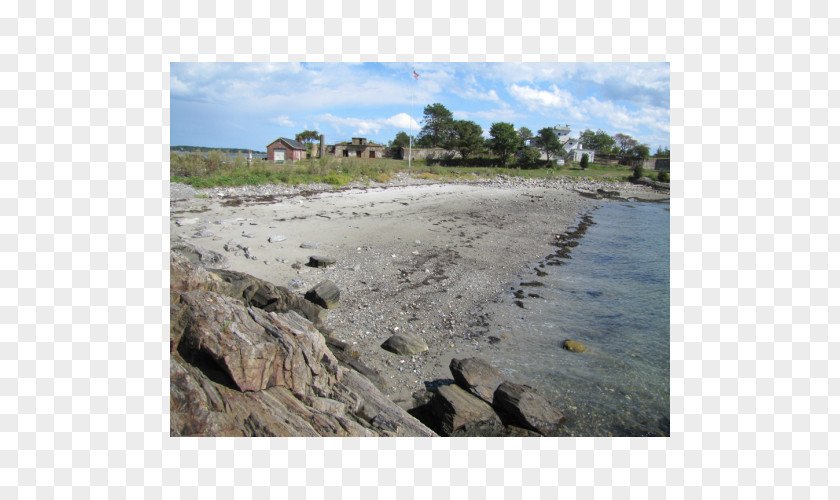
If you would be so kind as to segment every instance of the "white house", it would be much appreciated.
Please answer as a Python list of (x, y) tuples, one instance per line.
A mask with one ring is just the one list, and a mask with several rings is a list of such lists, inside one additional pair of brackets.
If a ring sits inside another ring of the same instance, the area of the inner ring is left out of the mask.
[(595, 151), (590, 149), (584, 149), (579, 140), (572, 139), (566, 142), (563, 146), (563, 148), (566, 153), (566, 159), (577, 162), (580, 162), (584, 154), (587, 154), (590, 161), (594, 160), (595, 155)]

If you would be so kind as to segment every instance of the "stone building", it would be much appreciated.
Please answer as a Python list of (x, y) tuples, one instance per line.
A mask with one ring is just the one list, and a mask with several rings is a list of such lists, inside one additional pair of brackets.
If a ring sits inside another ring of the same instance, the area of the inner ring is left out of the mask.
[(367, 142), (366, 138), (358, 138), (352, 138), (351, 143), (339, 143), (330, 147), (330, 153), (337, 157), (373, 158), (382, 158), (387, 147), (383, 145)]

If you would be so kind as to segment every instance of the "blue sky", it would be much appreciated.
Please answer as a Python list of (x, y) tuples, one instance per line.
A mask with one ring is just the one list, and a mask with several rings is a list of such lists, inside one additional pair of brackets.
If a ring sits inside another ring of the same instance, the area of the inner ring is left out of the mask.
[[(455, 118), (476, 121), (487, 132), (493, 122), (512, 122), (517, 129), (524, 126), (535, 132), (543, 127), (569, 124), (574, 138), (585, 129), (628, 134), (655, 151), (658, 146), (670, 148), (670, 69), (667, 63), (173, 63), (170, 76), (171, 118), (170, 145), (247, 148), (262, 151), (278, 136), (291, 137), (304, 130), (319, 130), (330, 144), (362, 136), (373, 142), (387, 143), (400, 131), (408, 132), (410, 122), (416, 137), (426, 105), (439, 102), (452, 111)], [(413, 67), (420, 76), (416, 81), (411, 77)]]

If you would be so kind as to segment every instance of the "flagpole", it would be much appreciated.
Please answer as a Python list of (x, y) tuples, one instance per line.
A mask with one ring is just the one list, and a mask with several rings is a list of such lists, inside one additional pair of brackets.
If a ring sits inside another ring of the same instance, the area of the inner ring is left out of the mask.
[(409, 160), (408, 165), (409, 173), (411, 170), (412, 142), (412, 131), (413, 113), (413, 109), (414, 93), (416, 77), (413, 77), (416, 73), (413, 66), (412, 69), (412, 76), (413, 80), (412, 87), (411, 110), (410, 121), (409, 119), (410, 127), (410, 132), (409, 137), (410, 141), (409, 148)]

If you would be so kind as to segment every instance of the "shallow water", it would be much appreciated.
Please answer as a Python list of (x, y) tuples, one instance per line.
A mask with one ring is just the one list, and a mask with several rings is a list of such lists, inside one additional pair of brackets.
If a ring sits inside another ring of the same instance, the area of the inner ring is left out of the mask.
[[(543, 266), (546, 276), (523, 275), (522, 282), (537, 280), (545, 286), (515, 287), (541, 296), (522, 300), (525, 310), (514, 305), (494, 317), (493, 324), (509, 338), (495, 346), (498, 350), (492, 354), (494, 362), (511, 380), (522, 382), (535, 388), (562, 410), (567, 419), (563, 429), (564, 434), (578, 436), (611, 436), (668, 435), (670, 358), (669, 317), (669, 203), (610, 202), (592, 212), (593, 223), (562, 266)], [(561, 349), (566, 338), (582, 342), (589, 349), (582, 354)]]

